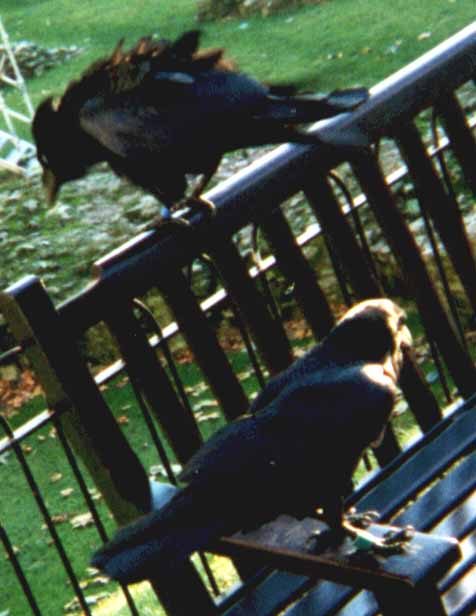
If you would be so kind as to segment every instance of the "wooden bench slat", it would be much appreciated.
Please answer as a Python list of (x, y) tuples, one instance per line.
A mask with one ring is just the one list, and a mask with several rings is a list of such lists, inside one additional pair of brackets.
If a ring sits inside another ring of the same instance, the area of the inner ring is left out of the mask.
[(241, 600), (224, 612), (224, 616), (249, 616), (252, 614), (258, 614), (264, 616), (278, 613), (286, 607), (293, 598), (297, 598), (313, 584), (307, 577), (284, 572), (273, 572), (263, 581), (256, 587), (251, 589)]
[[(295, 606), (286, 612), (284, 616), (298, 616), (302, 614), (312, 613), (316, 615), (334, 613), (352, 597), (356, 592), (351, 588), (329, 582), (320, 582), (312, 591)], [(448, 430), (452, 430), (449, 438), (457, 443), (461, 431), (465, 434), (469, 431), (466, 441), (472, 443), (476, 429), (474, 419), (470, 414), (457, 417), (455, 424), (449, 426)], [(373, 614), (372, 607), (376, 605), (375, 601), (370, 593), (362, 592), (342, 611), (342, 615), (352, 616), (356, 613), (361, 614), (360, 609), (364, 615), (367, 609)], [(463, 464), (463, 468), (457, 466), (459, 485), (453, 488), (459, 498), (461, 494), (471, 490), (464, 487), (464, 481), (469, 474), (472, 482), (476, 482), (476, 476), (471, 478), (471, 473), (474, 469), (476, 461), (469, 457)], [(379, 484), (367, 502), (364, 498), (359, 509), (363, 510), (376, 507), (382, 513), (386, 513), (386, 506), (380, 507), (375, 502), (377, 496), (381, 496), (382, 489)], [(406, 518), (396, 518), (396, 524), (412, 523), (412, 508), (421, 513), (420, 499), (411, 505), (405, 513)], [(416, 478), (413, 473), (414, 468), (412, 459), (405, 464), (406, 483), (410, 486)], [(397, 494), (396, 500), (403, 500), (399, 487), (401, 484), (401, 479), (397, 471), (393, 477), (393, 488), (388, 489), (390, 493), (395, 489)], [(440, 440), (435, 438), (435, 443), (432, 443), (436, 453), (440, 451), (442, 455), (447, 452)], [(434, 529), (437, 534), (453, 536), (455, 529), (451, 528), (452, 532), (445, 532), (445, 528), (441, 526)], [(427, 503), (432, 499), (431, 491), (420, 497), (425, 499)], [(467, 512), (468, 524), (472, 514)], [(447, 479), (447, 487), (451, 485), (451, 479)], [(418, 451), (415, 457), (420, 457), (422, 452)], [(429, 471), (430, 479), (435, 471)], [(425, 455), (429, 445), (422, 451)], [(446, 432), (439, 436), (446, 438)], [(439, 490), (439, 483), (433, 489)], [(398, 508), (402, 503), (392, 505)], [(458, 425), (461, 418), (465, 421)], [(444, 465), (446, 467), (445, 460), (440, 460)], [(407, 498), (411, 497), (406, 493)]]
[(443, 596), (445, 606), (449, 615), (452, 616), (472, 613), (476, 606), (476, 597), (475, 593), (476, 583), (476, 571), (474, 568), (467, 572), (467, 573), (462, 580)]
[(476, 534), (474, 531), (462, 541), (460, 540), (461, 558), (448, 572), (441, 580), (438, 585), (441, 592), (446, 592), (452, 587), (468, 572), (470, 568), (475, 568), (476, 564), (476, 556), (474, 552), (474, 546), (476, 538)]
[(382, 484), (379, 484), (361, 499), (356, 506), (359, 510), (376, 509), (380, 511), (382, 519), (386, 519), (395, 512), (407, 501), (415, 495), (448, 466), (468, 448), (472, 445), (476, 434), (476, 423), (474, 415), (470, 412), (466, 412), (458, 417), (443, 433), (439, 435), (423, 449), (419, 450), (415, 456), (406, 462)]
[(399, 525), (412, 525), (421, 530), (426, 530), (432, 527), (443, 517), (476, 488), (476, 457), (471, 455), (449, 473), (442, 478), (411, 507), (395, 518), (392, 518), (392, 523)]

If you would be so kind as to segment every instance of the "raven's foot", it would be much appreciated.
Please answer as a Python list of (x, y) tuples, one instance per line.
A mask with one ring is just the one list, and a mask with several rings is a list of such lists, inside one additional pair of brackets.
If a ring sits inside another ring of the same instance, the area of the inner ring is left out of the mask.
[(153, 218), (150, 222), (145, 225), (144, 230), (154, 230), (162, 233), (177, 229), (181, 229), (190, 228), (190, 224), (188, 220), (182, 217), (171, 217), (170, 215), (166, 216), (160, 214)]
[(345, 514), (345, 520), (349, 523), (354, 527), (365, 529), (369, 527), (373, 523), (377, 522), (380, 516), (378, 511), (374, 510), (359, 512), (354, 508), (351, 508), (348, 513)]
[(412, 538), (414, 534), (414, 528), (410, 526), (388, 532), (382, 537), (377, 537), (372, 533), (365, 529), (354, 526), (347, 521), (344, 521), (343, 526), (345, 531), (353, 540), (354, 547), (360, 552), (372, 552), (378, 554), (385, 554), (387, 555), (401, 553), (404, 551), (406, 545)]
[(186, 197), (173, 206), (173, 211), (182, 210), (188, 208), (193, 212), (202, 212), (207, 218), (211, 218), (215, 215), (216, 211), (216, 207), (213, 202), (198, 194), (193, 193), (188, 197)]
[(341, 529), (329, 529), (312, 532), (307, 540), (307, 543), (310, 551), (315, 554), (320, 554), (328, 550), (336, 550), (345, 538), (345, 532)]

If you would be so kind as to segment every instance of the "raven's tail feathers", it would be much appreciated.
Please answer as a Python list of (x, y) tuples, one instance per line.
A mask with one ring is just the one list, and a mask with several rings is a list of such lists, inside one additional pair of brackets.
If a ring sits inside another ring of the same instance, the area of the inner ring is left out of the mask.
[(336, 90), (326, 96), (310, 95), (288, 96), (278, 96), (271, 93), (268, 97), (268, 104), (265, 109), (253, 117), (260, 126), (268, 126), (269, 134), (275, 136), (276, 140), (306, 143), (317, 143), (322, 142), (336, 146), (363, 147), (368, 146), (370, 142), (369, 137), (357, 127), (346, 129), (343, 134), (327, 138), (321, 138), (309, 133), (295, 131), (291, 127), (295, 125), (316, 122), (342, 113), (351, 111), (368, 100), (369, 94), (368, 90), (364, 88), (354, 88), (356, 89)]

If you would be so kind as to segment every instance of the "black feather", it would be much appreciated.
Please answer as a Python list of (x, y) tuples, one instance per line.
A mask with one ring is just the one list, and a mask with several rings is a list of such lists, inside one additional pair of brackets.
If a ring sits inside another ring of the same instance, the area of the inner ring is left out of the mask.
[[(367, 99), (366, 89), (347, 90), (320, 97), (292, 97), (293, 86), (267, 86), (237, 71), (221, 49), (199, 51), (199, 31), (189, 31), (173, 42), (142, 37), (132, 49), (125, 51), (121, 40), (111, 55), (92, 64), (80, 78), (71, 82), (58, 102), (48, 99), (40, 104), (35, 114), (32, 130), (52, 201), (63, 183), (82, 176), (97, 162), (107, 161), (113, 170), (154, 195), (169, 208), (185, 196), (187, 185), (186, 174), (204, 175), (193, 195), (198, 196), (215, 171), (224, 153), (234, 149), (256, 145), (290, 142), (318, 143), (318, 138), (294, 129), (295, 125), (316, 121), (355, 108)], [(343, 139), (345, 145), (358, 146), (369, 143), (365, 135), (354, 133)]]

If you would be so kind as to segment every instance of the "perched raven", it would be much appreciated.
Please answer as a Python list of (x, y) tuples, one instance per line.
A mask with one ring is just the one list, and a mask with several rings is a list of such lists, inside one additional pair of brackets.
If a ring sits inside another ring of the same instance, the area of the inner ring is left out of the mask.
[(253, 406), (254, 414), (244, 416), (221, 429), (190, 459), (180, 478), (184, 484), (165, 506), (119, 531), (114, 538), (94, 555), (92, 564), (123, 583), (132, 583), (157, 575), (180, 564), (195, 550), (204, 549), (216, 538), (242, 530), (254, 529), (282, 514), (289, 514), (299, 519), (316, 514), (317, 507), (323, 509), (323, 517), (338, 540), (342, 539), (348, 524), (343, 515), (343, 496), (348, 494), (353, 472), (365, 448), (380, 441), (393, 408), (396, 386), (403, 359), (403, 349), (411, 344), (411, 335), (404, 323), (404, 312), (389, 299), (363, 301), (349, 310), (324, 341), (268, 385)]
[[(37, 107), (32, 127), (48, 202), (54, 203), (61, 184), (84, 176), (91, 166), (106, 160), (114, 172), (156, 196), (165, 206), (161, 212), (167, 217), (172, 206), (184, 198), (187, 187), (186, 174), (204, 175), (193, 192), (191, 201), (197, 200), (216, 170), (224, 153), (235, 149), (256, 145), (290, 142), (317, 143), (317, 137), (294, 130), (293, 125), (312, 122), (351, 110), (369, 98), (365, 88), (336, 91), (326, 96), (292, 96), (293, 87), (267, 86), (235, 70), (232, 62), (223, 58), (223, 49), (199, 50), (199, 31), (188, 31), (174, 42), (143, 37), (130, 51), (123, 51), (123, 41), (119, 43), (112, 55), (91, 65), (78, 80), (71, 82), (60, 99), (47, 98)], [(366, 138), (361, 133), (349, 134), (343, 142), (351, 146), (366, 144)]]

